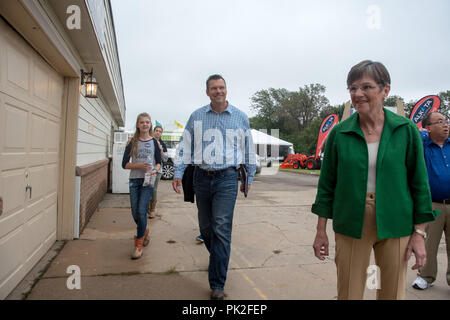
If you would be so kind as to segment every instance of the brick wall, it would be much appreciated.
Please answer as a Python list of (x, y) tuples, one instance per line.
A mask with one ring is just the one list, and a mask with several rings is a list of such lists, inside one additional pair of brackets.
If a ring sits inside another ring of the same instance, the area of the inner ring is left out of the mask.
[(91, 217), (97, 209), (100, 202), (102, 201), (103, 197), (107, 191), (108, 185), (109, 164), (110, 160), (106, 159), (94, 163), (76, 168), (76, 175), (81, 177), (80, 200), (80, 217), (79, 221), (80, 225), (80, 235)]

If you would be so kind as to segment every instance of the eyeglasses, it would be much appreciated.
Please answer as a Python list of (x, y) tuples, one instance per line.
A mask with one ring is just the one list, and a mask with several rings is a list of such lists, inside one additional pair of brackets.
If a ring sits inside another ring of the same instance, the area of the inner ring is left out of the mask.
[(436, 122), (428, 124), (431, 125), (437, 124), (441, 126), (445, 124), (448, 125), (450, 125), (450, 120), (448, 120), (450, 119), (442, 120), (443, 119), (439, 120)]
[(355, 86), (350, 86), (348, 89), (351, 94), (355, 94), (358, 90), (359, 89), (361, 89), (361, 91), (366, 92), (376, 89), (378, 87), (366, 84), (361, 87)]

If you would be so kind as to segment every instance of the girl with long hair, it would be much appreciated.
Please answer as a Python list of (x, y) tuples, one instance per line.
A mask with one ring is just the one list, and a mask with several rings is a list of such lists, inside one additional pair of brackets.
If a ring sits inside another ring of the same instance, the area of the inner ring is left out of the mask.
[(134, 249), (131, 258), (136, 259), (140, 258), (143, 253), (143, 248), (149, 244), (149, 229), (147, 226), (147, 208), (154, 188), (150, 185), (144, 186), (144, 179), (146, 171), (151, 171), (153, 175), (160, 171), (161, 167), (161, 154), (157, 141), (153, 138), (151, 118), (148, 113), (142, 113), (138, 115), (136, 123), (136, 130), (133, 136), (128, 142), (123, 157), (122, 164), (122, 168), (131, 170), (129, 180), (130, 199), (132, 215), (134, 220), (137, 225), (137, 234), (134, 239)]

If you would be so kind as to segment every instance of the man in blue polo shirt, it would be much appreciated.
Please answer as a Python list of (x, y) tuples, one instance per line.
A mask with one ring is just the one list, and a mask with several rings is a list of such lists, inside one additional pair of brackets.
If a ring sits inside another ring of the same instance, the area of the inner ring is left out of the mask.
[(419, 269), (418, 278), (413, 282), (412, 286), (416, 289), (423, 290), (433, 286), (435, 280), (437, 275), (437, 254), (440, 241), (444, 231), (447, 248), (447, 270), (446, 277), (448, 285), (450, 285), (450, 150), (449, 127), (449, 120), (443, 115), (437, 112), (434, 112), (427, 115), (422, 122), (423, 126), (426, 130), (421, 132), (423, 140), (424, 154), (428, 172), (430, 188), (433, 202), (433, 210), (441, 210), (441, 213), (437, 219), (427, 225), (426, 230), (427, 236), (426, 243), (427, 261), (425, 265)]

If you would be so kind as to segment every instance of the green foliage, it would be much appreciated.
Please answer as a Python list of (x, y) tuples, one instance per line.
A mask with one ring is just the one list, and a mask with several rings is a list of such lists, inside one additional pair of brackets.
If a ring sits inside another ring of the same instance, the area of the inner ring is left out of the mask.
[(404, 107), (405, 115), (409, 120), (412, 111), (415, 105), (418, 101), (411, 100), (407, 103), (404, 104)]
[[(297, 152), (310, 153), (314, 152), (318, 129), (318, 125), (310, 126), (319, 118), (322, 110), (330, 110), (329, 102), (324, 94), (326, 89), (325, 86), (318, 84), (311, 84), (305, 86), (294, 92), (283, 89), (278, 89), (270, 88), (266, 90), (261, 90), (255, 93), (251, 99), (252, 103), (251, 107), (257, 112), (256, 116), (249, 119), (251, 127), (255, 129), (279, 129), (281, 139), (292, 142)], [(316, 133), (311, 132), (317, 127)]]
[(444, 92), (441, 92), (437, 95), (440, 97), (441, 101), (441, 105), (438, 111), (442, 114), (446, 116), (448, 118), (450, 118), (450, 90), (448, 90)]
[(297, 153), (301, 153), (309, 155), (315, 155), (315, 151), (317, 144), (317, 142), (320, 126), (323, 120), (323, 118), (318, 117), (312, 121), (310, 125), (306, 129), (301, 132), (298, 139), (299, 143), (299, 148), (295, 149)]
[(345, 103), (342, 104), (337, 106), (329, 106), (323, 109), (320, 114), (320, 117), (322, 120), (326, 118), (328, 115), (335, 114), (338, 116), (339, 120), (340, 121), (341, 121), (345, 107)]
[(384, 104), (384, 106), (395, 107), (397, 107), (397, 99), (399, 99), (404, 103), (403, 97), (402, 99), (401, 97), (394, 95), (392, 95), (385, 99)]

